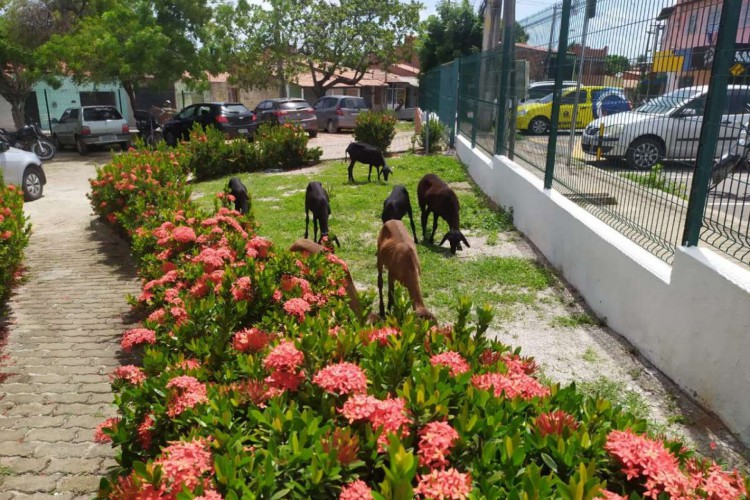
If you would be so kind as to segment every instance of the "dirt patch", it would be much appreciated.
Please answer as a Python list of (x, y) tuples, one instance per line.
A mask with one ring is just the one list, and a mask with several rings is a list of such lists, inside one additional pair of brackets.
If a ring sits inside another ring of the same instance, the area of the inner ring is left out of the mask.
[(467, 182), (453, 182), (455, 183), (450, 183), (449, 185), (453, 190), (462, 191), (473, 191), (473, 187), (471, 183)]
[(473, 260), (485, 257), (514, 257), (535, 259), (536, 255), (526, 242), (515, 231), (503, 232), (498, 233), (496, 237), (478, 236), (468, 231), (464, 233), (471, 247), (467, 248), (464, 244), (462, 250), (455, 255), (460, 259)]

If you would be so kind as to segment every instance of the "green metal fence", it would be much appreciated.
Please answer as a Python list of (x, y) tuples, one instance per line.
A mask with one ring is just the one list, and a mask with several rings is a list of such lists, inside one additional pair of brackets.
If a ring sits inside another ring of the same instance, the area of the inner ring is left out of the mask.
[(456, 129), (457, 95), (458, 90), (459, 60), (455, 61), (430, 70), (423, 75), (420, 84), (420, 106), (424, 110), (436, 113), (441, 121), (449, 126), (449, 145), (453, 147)]
[[(501, 61), (511, 53), (509, 46), (459, 59), (457, 80), (458, 110), (455, 121), (458, 133), (489, 154), (507, 154), (545, 180), (545, 186), (556, 190), (669, 263), (678, 244), (697, 245), (699, 240), (744, 263), (750, 265), (750, 173), (745, 165), (719, 175), (713, 171), (715, 162), (723, 155), (734, 154), (742, 125), (750, 121), (750, 23), (748, 0), (637, 0), (565, 0), (560, 4), (519, 22), (529, 41), (514, 46), (516, 64), (510, 79), (519, 82), (525, 75), (531, 84), (523, 90), (521, 103), (511, 100), (510, 88), (500, 86)], [(500, 106), (510, 106), (508, 125), (497, 124)], [(496, 144), (497, 127), (508, 126), (508, 143)], [(422, 93), (429, 96), (432, 80), (424, 79)], [(453, 116), (440, 114), (440, 118), (453, 125)]]

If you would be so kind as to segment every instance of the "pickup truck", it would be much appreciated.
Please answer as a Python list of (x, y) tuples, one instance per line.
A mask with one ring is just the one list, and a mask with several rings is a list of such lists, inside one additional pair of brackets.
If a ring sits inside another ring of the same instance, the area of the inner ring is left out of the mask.
[(82, 155), (86, 155), (90, 146), (103, 146), (113, 144), (120, 144), (123, 150), (127, 149), (130, 143), (130, 133), (128, 123), (114, 106), (86, 106), (66, 109), (60, 119), (52, 121), (52, 135), (53, 141), (59, 150), (66, 146), (72, 146)]

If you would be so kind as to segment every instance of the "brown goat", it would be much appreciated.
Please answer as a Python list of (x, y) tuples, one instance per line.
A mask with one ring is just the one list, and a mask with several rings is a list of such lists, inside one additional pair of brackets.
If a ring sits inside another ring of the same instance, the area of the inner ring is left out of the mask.
[[(418, 202), (421, 212), (421, 225), (425, 242), (434, 243), (434, 238), (438, 223), (438, 217), (442, 217), (449, 224), (449, 230), (440, 242), (439, 247), (448, 239), (452, 254), (461, 249), (461, 242), (470, 247), (469, 243), (459, 229), (459, 216), (460, 204), (455, 192), (441, 179), (436, 174), (426, 174), (419, 182), (417, 190)], [(434, 216), (431, 236), (427, 239), (426, 226), (431, 211)]]
[[(290, 246), (289, 251), (310, 254), (317, 254), (329, 252), (333, 253), (333, 247), (326, 247), (307, 239), (299, 239)], [(349, 298), (350, 307), (359, 317), (362, 312), (362, 308), (360, 303), (358, 294), (351, 275), (347, 267), (345, 270), (346, 278), (345, 289)]]
[(378, 236), (377, 265), (378, 271), (379, 309), (381, 317), (385, 317), (385, 310), (383, 298), (383, 268), (388, 268), (388, 309), (392, 309), (394, 281), (398, 281), (407, 288), (412, 301), (415, 312), (418, 317), (435, 322), (435, 318), (425, 306), (422, 298), (419, 280), (421, 270), (416, 247), (404, 224), (401, 220), (390, 220), (385, 222)]

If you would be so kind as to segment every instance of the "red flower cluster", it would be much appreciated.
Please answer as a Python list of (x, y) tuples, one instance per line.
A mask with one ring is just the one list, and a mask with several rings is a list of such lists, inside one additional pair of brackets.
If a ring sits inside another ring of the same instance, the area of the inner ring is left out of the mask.
[(270, 335), (253, 326), (252, 328), (242, 330), (235, 333), (233, 337), (232, 344), (235, 350), (245, 353), (252, 352), (258, 352), (264, 349), (270, 341)]
[(305, 378), (304, 370), (296, 371), (304, 361), (304, 354), (296, 348), (293, 342), (285, 340), (272, 349), (263, 362), (265, 368), (271, 372), (266, 381), (272, 388), (276, 388), (282, 390), (296, 391), (299, 385)]
[(687, 471), (683, 471), (677, 458), (664, 447), (663, 443), (634, 433), (629, 430), (624, 431), (611, 431), (604, 448), (622, 465), (622, 471), (628, 480), (635, 479), (643, 480), (645, 489), (644, 496), (656, 499), (661, 494), (665, 493), (674, 500), (685, 500), (697, 498), (707, 498), (713, 500), (739, 500), (747, 495), (743, 480), (736, 470), (732, 473), (726, 472), (713, 462), (707, 469), (693, 459), (686, 464)]
[(551, 412), (540, 414), (536, 419), (535, 423), (537, 428), (542, 436), (553, 435), (564, 436), (566, 431), (572, 431), (577, 429), (579, 425), (575, 418), (562, 410), (556, 410)]
[(154, 331), (146, 328), (135, 328), (124, 333), (121, 342), (121, 347), (126, 351), (130, 351), (135, 346), (147, 343), (150, 344), (155, 344), (156, 340), (156, 335)]
[(233, 297), (236, 301), (249, 301), (252, 297), (252, 288), (251, 281), (249, 277), (241, 277), (233, 284), (231, 289), (231, 293)]
[(400, 398), (389, 398), (385, 400), (379, 400), (371, 396), (358, 394), (350, 397), (339, 411), (348, 419), (350, 424), (357, 421), (369, 421), (374, 430), (383, 430), (378, 438), (379, 451), (384, 452), (388, 445), (388, 435), (392, 433), (405, 437), (409, 434), (409, 426), (413, 422), (405, 407), (407, 402)]
[(430, 363), (434, 366), (445, 366), (449, 368), (451, 376), (456, 376), (467, 372), (470, 370), (470, 366), (466, 361), (459, 353), (452, 351), (447, 351), (442, 353), (434, 355), (430, 358)]
[(201, 439), (188, 442), (175, 442), (162, 450), (162, 456), (155, 460), (155, 464), (161, 467), (163, 474), (161, 493), (178, 493), (185, 487), (192, 489), (200, 485), (206, 485), (207, 481), (204, 476), (213, 472), (213, 460), (206, 441)]
[(320, 370), (313, 378), (313, 383), (324, 389), (326, 392), (339, 395), (365, 393), (367, 388), (367, 379), (365, 374), (361, 368), (353, 363), (345, 362), (331, 365)]
[(471, 492), (472, 488), (472, 483), (470, 474), (466, 473), (461, 473), (453, 468), (443, 470), (433, 470), (429, 474), (418, 476), (418, 484), (414, 491), (421, 498), (436, 500), (465, 500)]
[(134, 385), (138, 385), (145, 381), (147, 377), (139, 367), (132, 365), (124, 365), (116, 368), (111, 376), (111, 379), (116, 380), (124, 380)]
[(343, 488), (339, 497), (339, 500), (372, 500), (372, 490), (368, 487), (366, 483), (360, 480), (350, 483)]
[(459, 433), (446, 422), (430, 422), (423, 427), (420, 431), (420, 438), (418, 450), (419, 460), (419, 465), (434, 468), (444, 468), (449, 465), (447, 458), (452, 447), (459, 438)]
[(153, 440), (153, 431), (155, 423), (154, 419), (153, 414), (149, 413), (144, 418), (142, 422), (138, 425), (137, 430), (138, 440), (144, 450), (150, 448), (151, 444)]
[(392, 327), (383, 327), (381, 328), (368, 330), (363, 333), (363, 341), (366, 346), (375, 341), (377, 341), (382, 346), (387, 345), (388, 341), (391, 336), (397, 336), (401, 335), (401, 331), (399, 329)]
[(120, 418), (116, 417), (112, 417), (105, 420), (105, 421), (98, 425), (94, 433), (94, 441), (98, 443), (102, 443), (111, 442), (112, 438), (108, 435), (104, 433), (104, 430), (114, 430), (119, 422), (120, 422)]
[(549, 395), (550, 391), (535, 379), (523, 373), (509, 373), (508, 374), (490, 373), (478, 375), (474, 375), (471, 380), (473, 385), (479, 389), (486, 390), (494, 389), (493, 393), (495, 397), (501, 397), (503, 393), (509, 398), (521, 397), (523, 399), (528, 400), (537, 397), (545, 397)]
[(301, 298), (292, 298), (285, 302), (283, 306), (284, 310), (289, 314), (295, 316), (300, 323), (305, 319), (305, 314), (311, 310), (311, 306), (308, 302)]
[(166, 385), (167, 389), (175, 389), (169, 398), (167, 414), (171, 417), (176, 417), (186, 410), (194, 407), (199, 404), (208, 402), (206, 385), (200, 382), (195, 378), (191, 376), (180, 376), (170, 380)]

